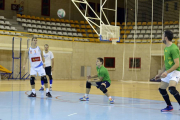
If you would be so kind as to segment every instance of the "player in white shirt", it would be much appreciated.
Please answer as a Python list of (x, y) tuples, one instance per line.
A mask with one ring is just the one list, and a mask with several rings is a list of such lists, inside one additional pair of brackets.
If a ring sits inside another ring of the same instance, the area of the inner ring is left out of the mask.
[[(52, 91), (52, 84), (53, 80), (52, 76), (52, 72), (54, 69), (54, 56), (52, 52), (50, 51), (49, 50), (49, 46), (50, 45), (46, 44), (44, 46), (44, 50), (46, 51), (43, 51), (43, 55), (45, 59), (45, 69), (46, 75), (48, 75), (50, 83), (50, 87), (49, 90)], [(41, 84), (42, 86), (39, 91), (44, 91), (44, 81), (41, 81)]]
[(27, 59), (29, 56), (29, 60), (31, 64), (30, 75), (31, 76), (30, 81), (31, 86), (32, 90), (31, 94), (27, 96), (30, 97), (36, 97), (35, 86), (35, 77), (37, 74), (37, 72), (40, 77), (41, 75), (41, 81), (44, 81), (45, 84), (44, 84), (46, 88), (46, 96), (48, 97), (52, 97), (52, 96), (49, 91), (48, 86), (48, 82), (46, 76), (44, 67), (45, 67), (44, 61), (43, 52), (42, 54), (42, 49), (40, 49), (37, 45), (37, 38), (33, 37), (31, 41), (31, 47), (29, 48), (28, 49), (25, 54), (24, 64), (23, 68), (24, 70), (26, 65)]

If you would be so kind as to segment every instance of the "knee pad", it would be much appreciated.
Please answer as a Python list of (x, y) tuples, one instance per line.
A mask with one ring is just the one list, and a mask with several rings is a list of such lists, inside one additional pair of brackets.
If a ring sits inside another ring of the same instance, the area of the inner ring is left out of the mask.
[(46, 76), (42, 76), (41, 78), (42, 82), (43, 80), (45, 84), (48, 83)]
[(50, 81), (51, 79), (52, 81), (52, 75), (48, 75)]
[(103, 85), (102, 85), (99, 87), (102, 92), (105, 93), (107, 92), (107, 90), (105, 86)]
[(30, 84), (33, 85), (35, 84), (34, 79), (35, 81), (35, 77), (31, 77), (30, 80)]
[(91, 88), (91, 83), (87, 82), (86, 83), (86, 88), (90, 88), (89, 89)]
[(179, 93), (176, 89), (175, 87), (169, 87), (169, 92), (173, 95), (175, 96), (176, 94), (180, 94)]
[(163, 89), (159, 88), (159, 91), (163, 97), (164, 96), (168, 94), (167, 93), (166, 89)]

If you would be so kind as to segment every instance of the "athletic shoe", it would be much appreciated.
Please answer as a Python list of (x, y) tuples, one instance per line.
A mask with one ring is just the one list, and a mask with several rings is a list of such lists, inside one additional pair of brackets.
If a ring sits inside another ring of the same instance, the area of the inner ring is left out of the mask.
[(89, 97), (85, 97), (85, 96), (79, 99), (81, 101), (89, 101)]
[(51, 88), (50, 86), (49, 91), (52, 91), (52, 87)]
[(38, 90), (40, 91), (44, 91), (44, 88), (42, 87)]
[(171, 106), (167, 106), (167, 107), (161, 110), (161, 112), (166, 112), (174, 110), (173, 109), (173, 107)]
[(111, 98), (110, 100), (109, 98), (109, 103), (112, 104), (114, 104), (114, 100)]
[(30, 95), (27, 96), (30, 97), (36, 97), (36, 92), (35, 95), (32, 91)]
[(52, 96), (49, 91), (48, 93), (46, 93), (47, 98), (48, 97), (52, 97)]

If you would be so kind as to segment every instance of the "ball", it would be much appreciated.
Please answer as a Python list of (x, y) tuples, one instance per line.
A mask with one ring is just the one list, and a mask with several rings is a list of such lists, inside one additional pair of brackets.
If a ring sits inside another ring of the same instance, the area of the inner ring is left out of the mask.
[(65, 10), (63, 9), (59, 9), (57, 12), (58, 17), (60, 18), (64, 18), (66, 13), (65, 14)]

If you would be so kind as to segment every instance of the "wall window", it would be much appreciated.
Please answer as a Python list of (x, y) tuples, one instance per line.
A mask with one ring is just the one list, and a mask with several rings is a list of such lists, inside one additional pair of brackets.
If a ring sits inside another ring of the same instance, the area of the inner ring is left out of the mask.
[(143, 12), (142, 15), (142, 22), (146, 21), (146, 12)]
[(166, 11), (168, 11), (169, 4), (167, 2), (166, 5)]
[[(89, 17), (95, 17), (95, 15), (93, 11), (89, 8), (88, 7), (88, 11)], [(95, 3), (91, 2), (89, 2), (89, 4), (94, 11), (96, 11), (95, 8)]]
[(41, 11), (41, 15), (48, 16), (50, 16), (50, 0), (42, 0), (42, 6)]
[(5, 8), (5, 0), (0, 0), (0, 10), (4, 10)]
[(86, 4), (82, 3), (79, 3), (79, 6), (80, 10), (86, 10)]
[(141, 68), (141, 58), (134, 58), (134, 65), (133, 62), (133, 58), (129, 58), (129, 68)]
[(97, 12), (100, 12), (100, 4), (98, 2), (97, 7)]
[(175, 2), (174, 5), (174, 10), (177, 10), (178, 6), (177, 2)]
[(109, 68), (115, 68), (115, 57), (104, 57), (104, 67)]

